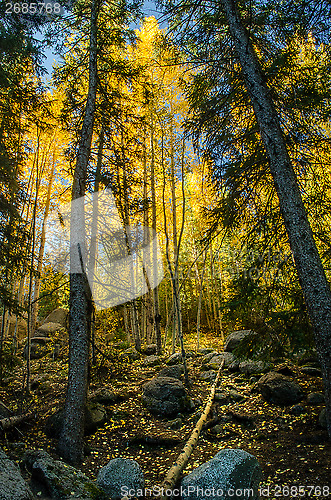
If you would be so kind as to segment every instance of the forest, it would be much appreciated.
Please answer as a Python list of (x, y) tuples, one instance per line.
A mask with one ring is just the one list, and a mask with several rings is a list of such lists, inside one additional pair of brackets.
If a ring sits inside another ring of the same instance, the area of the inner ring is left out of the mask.
[(327, 497), (330, 491), (331, 389), (331, 123), (331, 3), (327, 0), (158, 0), (156, 4), (137, 0), (66, 0), (38, 2), (0, 0), (0, 500), (16, 500), (156, 498), (268, 498), (304, 496)]

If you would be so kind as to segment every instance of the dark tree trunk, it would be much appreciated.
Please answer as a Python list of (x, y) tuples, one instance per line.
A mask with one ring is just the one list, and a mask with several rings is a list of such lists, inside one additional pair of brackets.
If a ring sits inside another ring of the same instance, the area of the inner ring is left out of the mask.
[(246, 30), (241, 21), (235, 0), (221, 0), (220, 3), (224, 10), (237, 55), (241, 65), (243, 75), (260, 129), (261, 136), (269, 158), (270, 168), (279, 200), (280, 207), (284, 221), (309, 315), (314, 329), (316, 345), (322, 368), (326, 400), (326, 411), (328, 432), (331, 439), (331, 292), (314, 239), (302, 199), (296, 176), (289, 156), (277, 113), (264, 78), (262, 70)]
[[(89, 347), (92, 305), (90, 288), (83, 268), (81, 273), (74, 272), (70, 274), (69, 366), (67, 393), (65, 405), (65, 415), (63, 427), (58, 445), (58, 450), (61, 456), (70, 463), (74, 465), (80, 463), (83, 457), (84, 414), (87, 395), (88, 381)], [(95, 0), (91, 0), (91, 9), (89, 63), (89, 88), (77, 157), (72, 192), (72, 201), (85, 195), (88, 163), (90, 155), (94, 121), (97, 81), (97, 9)], [(84, 262), (85, 252), (84, 244), (85, 226), (84, 212), (77, 210), (77, 205), (72, 204), (70, 238), (76, 240), (74, 234), (79, 234), (82, 242), (80, 250), (82, 257), (82, 267)], [(71, 260), (77, 253), (77, 248), (71, 248)]]

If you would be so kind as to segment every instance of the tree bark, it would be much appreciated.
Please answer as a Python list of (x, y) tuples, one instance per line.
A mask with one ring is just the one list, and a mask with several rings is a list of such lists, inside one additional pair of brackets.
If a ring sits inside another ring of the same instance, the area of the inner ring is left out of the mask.
[[(69, 367), (67, 393), (66, 397), (64, 422), (58, 445), (59, 454), (71, 464), (76, 465), (80, 463), (83, 457), (84, 413), (87, 395), (88, 379), (89, 345), (92, 307), (90, 289), (85, 272), (77, 273), (70, 274), (70, 304), (69, 327)], [(98, 15), (96, 1), (91, 0), (89, 60), (89, 82), (87, 99), (79, 146), (77, 155), (72, 192), (72, 201), (85, 195), (88, 163), (90, 155), (94, 121), (97, 84), (97, 19)], [(80, 230), (81, 240), (85, 242), (85, 223), (84, 212), (75, 214), (76, 210), (72, 210), (70, 232), (72, 237), (74, 231)], [(73, 249), (71, 249), (71, 259), (73, 255)]]
[(270, 169), (273, 179), (296, 267), (308, 311), (314, 331), (317, 350), (321, 364), (325, 389), (327, 426), (330, 439), (331, 439), (331, 292), (316, 245), (303, 202), (295, 173), (290, 159), (278, 116), (257, 57), (247, 31), (243, 25), (236, 4), (235, 0), (221, 0), (220, 3), (225, 13), (237, 56), (241, 64), (242, 72), (260, 130), (261, 136), (269, 159)]
[[(156, 234), (156, 221), (157, 217), (156, 206), (155, 179), (155, 163), (154, 140), (154, 128), (153, 115), (151, 115), (151, 184), (152, 206), (152, 227), (154, 231), (154, 234)], [(155, 286), (153, 290), (154, 306), (154, 322), (156, 341), (156, 351), (158, 355), (161, 353), (162, 345), (160, 324), (161, 318), (160, 314), (159, 301), (158, 286)], [(152, 267), (153, 271), (157, 276), (157, 247), (156, 238), (154, 238), (153, 242), (153, 246)], [(154, 281), (157, 282), (156, 275)]]
[(48, 215), (50, 203), (51, 194), (55, 165), (55, 161), (53, 156), (53, 163), (48, 182), (48, 188), (46, 201), (43, 221), (42, 226), (41, 238), (37, 262), (37, 273), (34, 285), (33, 302), (31, 310), (31, 331), (33, 335), (36, 327), (37, 319), (39, 308), (39, 300), (40, 291), (41, 275), (43, 260), (45, 246), (46, 240), (46, 220)]

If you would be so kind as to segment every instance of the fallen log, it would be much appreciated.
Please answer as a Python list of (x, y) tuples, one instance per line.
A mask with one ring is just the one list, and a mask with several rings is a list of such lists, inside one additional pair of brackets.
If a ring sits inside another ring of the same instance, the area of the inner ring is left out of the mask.
[(209, 397), (203, 413), (197, 423), (189, 439), (175, 462), (168, 472), (165, 479), (162, 483), (159, 491), (162, 492), (161, 500), (165, 500), (167, 497), (165, 493), (167, 490), (171, 490), (177, 482), (181, 473), (185, 467), (193, 450), (195, 447), (199, 438), (201, 430), (206, 420), (212, 406), (215, 394), (216, 388), (218, 384), (222, 368), (223, 368), (224, 360), (222, 360), (214, 383), (211, 389)]
[(15, 426), (32, 417), (34, 413), (27, 413), (29, 414), (18, 415), (1, 419), (0, 420), (0, 430), (3, 431), (7, 430)]

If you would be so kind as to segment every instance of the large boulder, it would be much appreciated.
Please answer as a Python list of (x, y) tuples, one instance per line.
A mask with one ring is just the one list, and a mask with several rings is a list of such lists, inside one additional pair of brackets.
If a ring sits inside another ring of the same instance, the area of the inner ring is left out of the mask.
[[(106, 500), (107, 498), (104, 492), (81, 471), (58, 460), (54, 460), (48, 453), (42, 450), (32, 450), (26, 452), (24, 461), (27, 468), (32, 473), (32, 480), (36, 480), (44, 485), (50, 493), (51, 497), (57, 500)], [(17, 497), (12, 497), (13, 500)]]
[(180, 412), (189, 410), (191, 407), (191, 401), (187, 394), (184, 386), (181, 381), (175, 378), (167, 377), (157, 377), (143, 385), (143, 394), (142, 399), (143, 403), (151, 413), (161, 416), (170, 416)]
[(144, 486), (144, 478), (143, 473), (138, 463), (134, 460), (121, 458), (117, 458), (109, 461), (107, 465), (100, 470), (97, 477), (97, 485), (113, 500), (118, 500), (126, 496), (141, 497)]
[(260, 378), (257, 384), (258, 389), (266, 401), (282, 406), (287, 406), (295, 404), (299, 402), (303, 399), (303, 392), (300, 386), (296, 382), (291, 380), (290, 378), (275, 372), (269, 372)]
[[(31, 340), (30, 359), (34, 360), (35, 359), (40, 359), (44, 357), (50, 352), (51, 352), (51, 339), (50, 339), (46, 337), (32, 337)], [(27, 359), (28, 353), (28, 344), (26, 343), (23, 350), (23, 355), (24, 359)]]
[(258, 335), (257, 333), (251, 330), (238, 330), (240, 331), (235, 331), (229, 334), (226, 339), (224, 346), (224, 351), (229, 352), (233, 352), (247, 337), (252, 336)]
[(19, 469), (15, 463), (11, 461), (0, 447), (0, 500), (32, 500), (33, 496), (31, 491), (25, 482), (21, 474)]
[(54, 323), (62, 325), (60, 326), (66, 328), (67, 328), (68, 324), (69, 315), (69, 311), (65, 308), (59, 307), (51, 312), (44, 320), (41, 325), (44, 325), (48, 323)]
[(167, 366), (161, 369), (160, 371), (157, 375), (157, 377), (169, 377), (174, 378), (181, 379), (183, 374), (184, 374), (184, 365), (180, 364), (179, 364), (171, 366)]
[(42, 325), (37, 329), (35, 331), (32, 338), (39, 337), (47, 337), (60, 331), (64, 328), (63, 327), (60, 323), (49, 322), (47, 323)]
[(211, 497), (222, 498), (239, 498), (243, 500), (250, 490), (249, 497), (252, 500), (258, 499), (258, 490), (259, 484), (262, 478), (262, 470), (256, 458), (252, 455), (240, 449), (224, 449), (219, 452), (210, 460), (194, 470), (181, 480), (182, 496), (182, 500), (210, 500)]
[[(101, 404), (91, 401), (87, 403), (85, 410), (85, 421), (84, 432), (86, 435), (94, 432), (105, 423), (107, 418), (107, 414), (105, 408)], [(45, 432), (48, 437), (58, 439), (60, 435), (62, 429), (64, 418), (64, 411), (65, 410), (61, 409), (51, 415), (47, 418), (45, 428)]]

